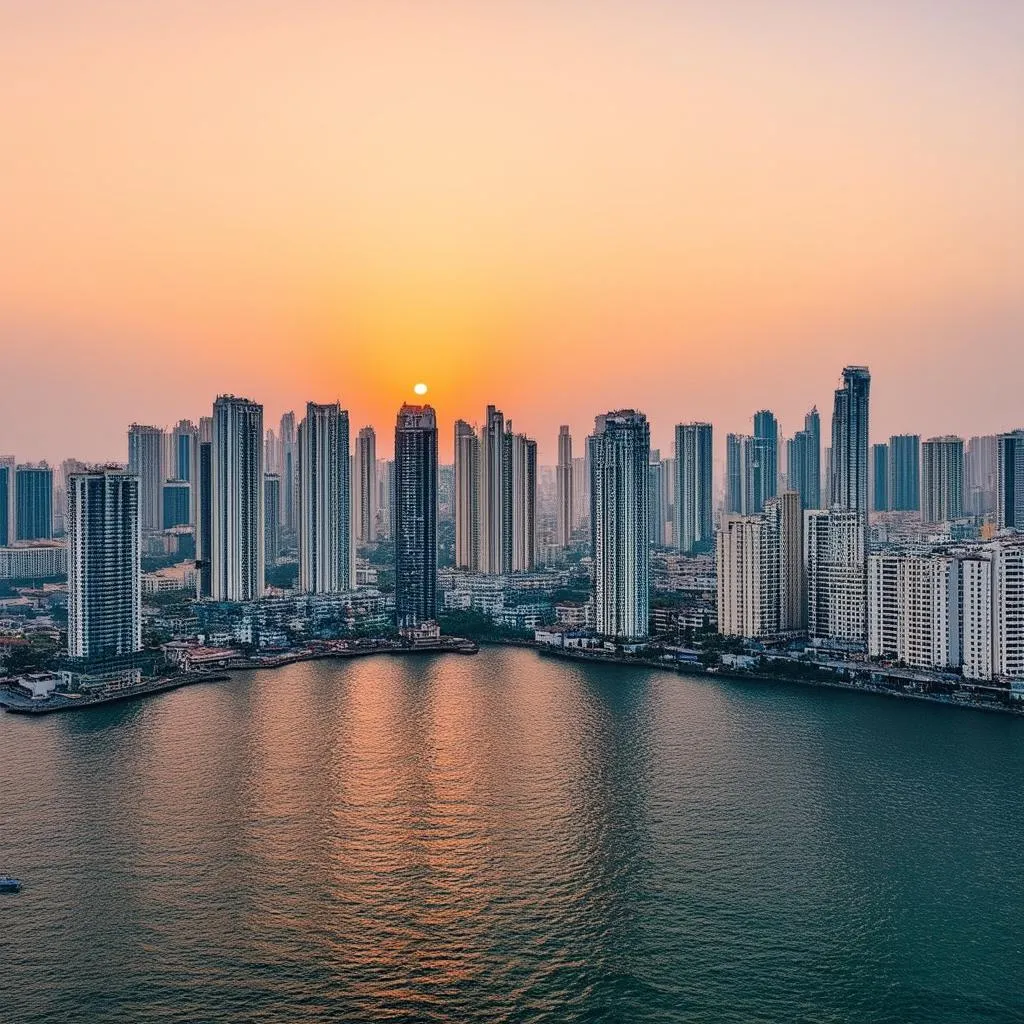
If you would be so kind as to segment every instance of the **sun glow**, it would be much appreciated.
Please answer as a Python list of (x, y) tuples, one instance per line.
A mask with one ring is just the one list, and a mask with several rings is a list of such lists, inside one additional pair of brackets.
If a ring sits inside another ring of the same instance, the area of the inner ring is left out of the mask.
[(425, 383), (418, 383), (414, 385), (413, 390), (416, 395), (421, 396), (426, 395), (428, 388)]

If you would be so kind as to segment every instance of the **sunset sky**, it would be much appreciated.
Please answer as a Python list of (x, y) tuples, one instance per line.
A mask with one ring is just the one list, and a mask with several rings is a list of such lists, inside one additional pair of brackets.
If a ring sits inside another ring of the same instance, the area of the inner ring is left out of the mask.
[(308, 400), (342, 399), (356, 427), (372, 421), (387, 453), (396, 409), (422, 379), (442, 421), (442, 457), (449, 457), (453, 418), (479, 419), (491, 401), (539, 441), (542, 461), (554, 461), (558, 423), (570, 422), (580, 443), (596, 412), (631, 405), (646, 412), (666, 452), (675, 421), (711, 419), (718, 435), (747, 428), (754, 409), (772, 407), (789, 435), (812, 402), (830, 419), (831, 393), (844, 363), (867, 363), (873, 372), (872, 439), (900, 431), (982, 433), (1024, 425), (1024, 4), (1017, 0), (704, 0), (485, 0), (458, 2), (0, 0), (0, 375), (4, 381), (0, 449), (23, 458), (124, 458), (129, 421), (166, 423), (207, 413), (216, 392), (243, 394), (265, 403), (267, 425)]

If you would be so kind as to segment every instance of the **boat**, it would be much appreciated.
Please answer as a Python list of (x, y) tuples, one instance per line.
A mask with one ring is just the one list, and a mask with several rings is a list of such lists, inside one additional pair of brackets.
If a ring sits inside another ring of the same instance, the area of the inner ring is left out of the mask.
[(21, 881), (9, 875), (0, 875), (0, 892), (18, 892), (21, 888)]

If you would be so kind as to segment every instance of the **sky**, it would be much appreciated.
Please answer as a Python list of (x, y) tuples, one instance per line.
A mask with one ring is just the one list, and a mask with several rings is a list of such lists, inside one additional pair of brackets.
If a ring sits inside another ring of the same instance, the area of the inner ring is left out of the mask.
[(749, 430), (753, 411), (772, 407), (789, 435), (816, 402), (827, 433), (832, 392), (846, 363), (872, 368), (872, 440), (897, 432), (981, 434), (1024, 424), (1024, 5), (1017, 0), (757, 0), (489, 0), (485, 3), (315, 0), (0, 0), (0, 380), (0, 450), (24, 458), (124, 458), (129, 422), (165, 424), (206, 414), (218, 392), (263, 401), (267, 426), (307, 401), (341, 400), (356, 427), (375, 424), (381, 452), (389, 450), (396, 409), (422, 380), (441, 419), (441, 458), (450, 456), (453, 419), (481, 420), (489, 402), (538, 439), (541, 461), (554, 462), (558, 424), (569, 423), (581, 442), (598, 411), (634, 406), (649, 415), (654, 444), (668, 452), (674, 422), (709, 419), (718, 433)]

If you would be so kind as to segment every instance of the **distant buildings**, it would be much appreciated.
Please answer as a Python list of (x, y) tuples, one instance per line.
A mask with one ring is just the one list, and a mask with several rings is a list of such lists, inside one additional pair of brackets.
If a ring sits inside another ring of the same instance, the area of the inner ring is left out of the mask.
[(760, 410), (754, 414), (753, 453), (752, 479), (753, 483), (752, 512), (759, 513), (764, 509), (765, 502), (777, 494), (778, 486), (778, 425), (774, 414), (768, 410)]
[(12, 498), (14, 489), (13, 463), (0, 462), (0, 547), (7, 547), (13, 539), (13, 525), (11, 517)]
[(264, 473), (264, 513), (263, 517), (264, 533), (264, 560), (266, 566), (274, 565), (279, 558), (281, 549), (279, 513), (280, 505), (280, 476), (276, 473)]
[(888, 491), (889, 471), (889, 449), (887, 444), (883, 443), (872, 444), (871, 465), (871, 509), (876, 512), (887, 511), (889, 507)]
[(570, 544), (574, 526), (574, 498), (572, 440), (569, 427), (563, 424), (559, 429), (556, 474), (556, 543), (563, 548)]
[(395, 485), (394, 517), (396, 572), (396, 620), (399, 628), (410, 628), (437, 617), (437, 428), (433, 407), (405, 404), (399, 412), (395, 432)]
[(749, 435), (729, 433), (726, 439), (726, 466), (727, 474), (726, 513), (744, 515), (754, 514), (754, 438)]
[(243, 398), (221, 396), (214, 402), (212, 428), (210, 506), (210, 596), (216, 601), (251, 601), (262, 595), (264, 587), (264, 540), (262, 520), (264, 508), (263, 445), (263, 410), (261, 405)]
[(931, 438), (921, 446), (921, 502), (922, 522), (926, 524), (944, 523), (963, 517), (964, 442), (960, 437), (947, 436)]
[(804, 509), (815, 509), (821, 507), (821, 462), (820, 417), (815, 406), (805, 415), (804, 429), (795, 433), (787, 446), (787, 463), (789, 478), (789, 486), (800, 495), (801, 504)]
[(371, 544), (376, 542), (378, 529), (378, 495), (377, 478), (376, 436), (373, 426), (367, 426), (360, 429), (357, 435), (354, 460), (353, 498), (353, 527), (356, 541), (362, 544)]
[(675, 513), (673, 534), (675, 546), (688, 554), (707, 549), (713, 542), (713, 436), (712, 425), (708, 423), (677, 424), (675, 431)]
[(894, 435), (889, 438), (889, 479), (888, 496), (890, 509), (894, 511), (918, 511), (920, 507), (920, 435)]
[(337, 593), (351, 589), (354, 582), (352, 553), (349, 428), (348, 413), (337, 403), (320, 404), (309, 402), (299, 432), (300, 517), (299, 522), (299, 587), (305, 593)]
[(841, 387), (835, 391), (832, 427), (830, 505), (860, 512), (866, 523), (868, 508), (868, 436), (870, 373), (866, 367), (850, 366), (843, 370)]
[(593, 521), (596, 626), (599, 633), (607, 637), (634, 638), (646, 636), (648, 632), (649, 591), (649, 559), (648, 555), (649, 513), (648, 470), (650, 454), (649, 427), (645, 416), (633, 410), (621, 410), (598, 417), (595, 432), (590, 441)]
[(998, 477), (997, 455), (998, 439), (995, 435), (971, 437), (966, 444), (964, 470), (964, 497), (965, 513), (970, 516), (979, 517), (992, 515), (996, 512)]
[(66, 523), (68, 556), (68, 653), (72, 658), (103, 659), (121, 657), (141, 650), (142, 638), (139, 480), (119, 468), (71, 475), (68, 481), (68, 514)]
[(164, 431), (160, 427), (132, 424), (128, 431), (128, 470), (139, 480), (139, 500), (140, 526), (144, 535), (162, 530), (162, 487), (167, 475), (165, 471)]
[(462, 419), (455, 421), (454, 432), (455, 541), (455, 564), (457, 568), (478, 572), (480, 564), (480, 442), (475, 429)]
[(162, 511), (161, 526), (164, 530), (183, 525), (189, 525), (192, 521), (192, 486), (187, 480), (169, 479), (162, 486)]
[(44, 461), (37, 464), (18, 464), (15, 471), (15, 540), (20, 541), (50, 539), (53, 535), (53, 471)]
[(277, 465), (277, 471), (281, 478), (281, 505), (280, 520), (283, 530), (293, 536), (297, 535), (299, 526), (299, 462), (298, 437), (295, 413), (290, 410), (281, 417), (278, 434), (279, 455)]

